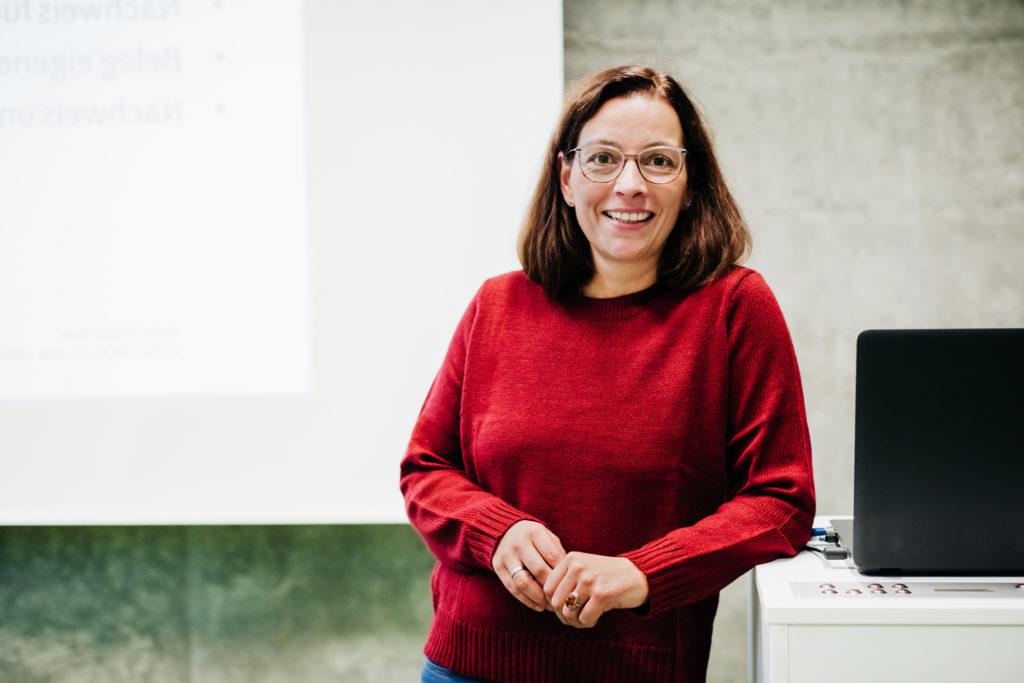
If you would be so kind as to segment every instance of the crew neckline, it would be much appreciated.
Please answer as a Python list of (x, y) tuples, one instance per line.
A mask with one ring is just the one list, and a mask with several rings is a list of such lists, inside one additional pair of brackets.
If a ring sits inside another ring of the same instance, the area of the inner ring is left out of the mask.
[(659, 280), (647, 288), (639, 291), (614, 297), (602, 298), (590, 297), (580, 292), (569, 293), (565, 298), (566, 308), (576, 315), (601, 319), (619, 319), (632, 317), (646, 310), (650, 302), (666, 291), (665, 285)]

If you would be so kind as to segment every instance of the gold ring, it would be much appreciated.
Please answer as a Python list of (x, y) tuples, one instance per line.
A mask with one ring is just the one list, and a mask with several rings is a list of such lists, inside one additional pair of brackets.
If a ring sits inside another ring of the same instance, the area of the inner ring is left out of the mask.
[(567, 597), (564, 604), (568, 608), (573, 611), (579, 610), (582, 604), (579, 595), (576, 591), (571, 591)]

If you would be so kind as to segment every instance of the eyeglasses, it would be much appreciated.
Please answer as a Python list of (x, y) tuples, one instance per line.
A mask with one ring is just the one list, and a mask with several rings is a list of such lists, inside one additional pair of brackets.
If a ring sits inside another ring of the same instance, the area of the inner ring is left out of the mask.
[(635, 154), (626, 154), (616, 147), (604, 144), (588, 144), (568, 150), (566, 154), (570, 155), (579, 152), (580, 167), (585, 177), (595, 182), (611, 182), (619, 176), (627, 160), (635, 159), (640, 173), (647, 181), (657, 184), (669, 183), (678, 177), (683, 167), (684, 156), (687, 152), (686, 148), (667, 146), (655, 146), (647, 148)]

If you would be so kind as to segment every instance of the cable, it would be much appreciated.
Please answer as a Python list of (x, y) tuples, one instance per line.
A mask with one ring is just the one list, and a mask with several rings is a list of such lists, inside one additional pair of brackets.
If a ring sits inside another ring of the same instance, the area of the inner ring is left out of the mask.
[(845, 547), (830, 545), (814, 545), (808, 544), (804, 548), (820, 553), (827, 560), (844, 560), (849, 556), (849, 551)]
[[(850, 554), (848, 549), (840, 542), (838, 534), (832, 526), (822, 528), (818, 527), (812, 528), (811, 535), (806, 547), (822, 554), (826, 560), (844, 560), (848, 558)], [(823, 538), (824, 543), (811, 544), (817, 538)]]

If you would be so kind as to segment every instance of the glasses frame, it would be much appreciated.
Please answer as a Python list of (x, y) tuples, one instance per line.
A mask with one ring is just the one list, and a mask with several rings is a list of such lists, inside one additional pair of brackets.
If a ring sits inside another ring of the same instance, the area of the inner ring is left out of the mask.
[[(648, 182), (660, 185), (671, 183), (679, 177), (685, 164), (687, 150), (682, 147), (676, 147), (668, 145), (656, 145), (642, 149), (637, 154), (627, 154), (619, 148), (613, 145), (594, 143), (597, 146), (615, 149), (622, 153), (622, 161), (613, 177), (605, 180), (598, 180), (590, 177), (585, 170), (580, 159), (579, 165), (581, 172), (590, 182), (603, 183), (614, 182), (620, 175), (630, 159), (634, 161), (641, 176)], [(666, 180), (658, 180), (648, 177), (639, 163), (639, 156), (656, 149), (670, 149), (681, 153), (683, 158), (674, 176)], [(581, 145), (566, 151), (565, 155), (571, 155), (575, 158), (580, 158), (576, 153), (591, 145)]]

